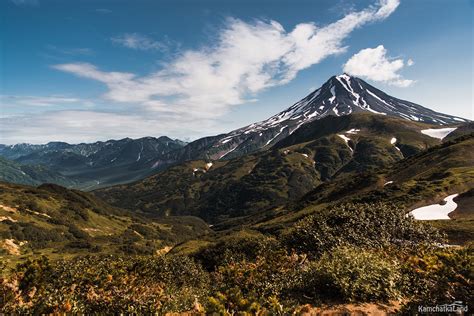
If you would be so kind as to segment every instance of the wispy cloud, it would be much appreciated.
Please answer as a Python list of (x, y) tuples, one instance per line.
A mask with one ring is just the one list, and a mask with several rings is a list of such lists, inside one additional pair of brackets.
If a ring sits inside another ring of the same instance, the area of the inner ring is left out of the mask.
[(387, 56), (387, 51), (383, 45), (380, 45), (374, 48), (366, 48), (353, 55), (346, 63), (343, 67), (344, 71), (352, 75), (379, 82), (383, 82), (387, 84), (402, 87), (407, 87), (413, 84), (416, 81), (408, 79), (404, 79), (402, 75), (398, 73), (401, 70), (406, 66), (410, 66), (414, 64), (413, 60), (410, 59), (405, 63), (403, 59), (395, 59)]
[[(53, 65), (56, 69), (103, 83), (107, 88), (104, 98), (109, 106), (114, 106), (113, 112), (84, 110), (85, 101), (74, 97), (53, 95), (47, 96), (3, 96), (11, 104), (18, 106), (38, 106), (36, 110), (20, 115), (14, 114), (0, 117), (0, 143), (28, 142), (42, 143), (52, 140), (59, 140), (71, 142), (95, 141), (101, 139), (166, 135), (178, 137), (211, 135), (222, 131), (221, 116), (231, 108), (255, 99), (259, 92), (272, 87), (288, 83), (302, 70), (319, 63), (326, 58), (347, 51), (344, 41), (352, 31), (366, 24), (387, 18), (398, 6), (398, 0), (383, 0), (361, 11), (348, 13), (343, 18), (325, 26), (317, 26), (312, 23), (302, 23), (287, 31), (278, 22), (258, 20), (249, 23), (238, 19), (228, 19), (211, 44), (198, 49), (185, 50), (163, 64), (160, 70), (146, 75), (124, 72), (106, 71), (92, 64), (78, 62)], [(155, 41), (147, 37), (135, 37), (135, 41), (123, 36), (117, 38), (116, 43), (136, 50), (147, 49), (156, 52)], [(82, 51), (74, 51), (80, 55)]]
[(104, 8), (99, 8), (95, 10), (97, 12), (103, 14), (109, 14), (113, 12), (112, 10)]
[(38, 6), (39, 4), (39, 0), (10, 0), (12, 3), (18, 6)]
[[(109, 91), (103, 96), (109, 100), (119, 102), (137, 103), (150, 110), (177, 113), (198, 118), (215, 118), (225, 113), (233, 106), (244, 103), (254, 98), (257, 93), (267, 88), (288, 83), (302, 70), (320, 62), (329, 56), (345, 52), (346, 48), (343, 42), (353, 30), (368, 23), (385, 19), (399, 6), (399, 0), (380, 0), (378, 4), (361, 11), (349, 13), (339, 20), (323, 27), (318, 27), (312, 23), (300, 23), (289, 33), (276, 21), (256, 21), (248, 23), (238, 19), (229, 18), (218, 35), (216, 43), (197, 50), (186, 50), (177, 57), (164, 65), (160, 71), (144, 76), (121, 72), (106, 72), (89, 63), (72, 63), (55, 65), (54, 68), (86, 78), (94, 79), (107, 85)], [(123, 38), (119, 41), (130, 48), (153, 47), (152, 42), (136, 40), (132, 36), (131, 39)]]
[[(189, 121), (185, 121), (180, 118), (158, 118), (138, 113), (114, 113), (102, 111), (78, 110), (63, 110), (59, 111), (49, 111), (36, 114), (31, 114), (0, 116), (0, 144), (11, 144), (24, 142), (31, 143), (45, 143), (51, 141), (65, 141), (71, 143), (90, 142), (128, 137), (137, 138), (147, 136), (161, 136), (165, 130), (172, 137), (184, 137), (194, 135), (198, 132)], [(216, 132), (216, 126), (215, 122), (204, 120), (200, 122), (200, 130), (205, 129), (212, 133)]]
[(62, 96), (55, 95), (45, 96), (34, 96), (4, 95), (0, 95), (0, 100), (3, 106), (24, 106), (43, 107), (62, 106), (74, 104), (75, 105), (81, 104), (90, 107), (93, 103), (89, 100), (85, 100), (77, 98)]
[(166, 50), (167, 46), (161, 42), (156, 41), (149, 37), (138, 33), (126, 33), (119, 36), (111, 38), (112, 42), (131, 49), (147, 51), (145, 50), (154, 50), (159, 51)]
[(60, 47), (53, 45), (47, 45), (46, 47), (49, 52), (63, 55), (78, 56), (90, 56), (94, 55), (94, 50), (90, 48), (84, 47), (74, 47), (72, 48)]

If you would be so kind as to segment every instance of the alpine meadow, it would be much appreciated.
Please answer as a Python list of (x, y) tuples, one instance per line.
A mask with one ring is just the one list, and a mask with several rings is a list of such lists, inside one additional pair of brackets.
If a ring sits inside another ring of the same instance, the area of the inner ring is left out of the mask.
[(263, 315), (470, 315), (474, 309), (474, 196), (473, 1), (341, 0), (258, 0), (254, 1), (174, 0), (107, 1), (5, 0), (0, 3), (0, 259), (0, 314)]

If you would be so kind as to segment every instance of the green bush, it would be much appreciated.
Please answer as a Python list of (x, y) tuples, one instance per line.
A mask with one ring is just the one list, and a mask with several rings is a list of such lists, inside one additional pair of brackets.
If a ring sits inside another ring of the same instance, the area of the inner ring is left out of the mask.
[(195, 258), (209, 271), (213, 271), (216, 267), (234, 262), (238, 262), (244, 260), (251, 261), (255, 260), (258, 256), (265, 256), (282, 249), (279, 243), (276, 239), (257, 233), (245, 233), (228, 236), (220, 241), (216, 244), (207, 247), (195, 255)]
[(288, 299), (288, 289), (293, 283), (296, 272), (299, 271), (299, 262), (298, 257), (289, 256), (281, 252), (268, 252), (256, 257), (254, 260), (246, 260), (230, 262), (218, 267), (216, 271), (212, 273), (213, 286), (211, 295), (206, 306), (206, 311), (210, 313), (216, 313), (228, 315), (239, 314), (259, 314), (282, 315), (291, 314), (291, 309), (296, 301)]
[(332, 252), (326, 253), (318, 260), (310, 263), (307, 269), (303, 271), (300, 280), (300, 285), (294, 290), (307, 297), (325, 300), (360, 301), (364, 302), (371, 301), (387, 301), (391, 299), (399, 298), (400, 292), (401, 273), (397, 261), (386, 257), (380, 254), (354, 247), (348, 247), (344, 246), (334, 249)]
[(393, 205), (381, 203), (367, 204), (363, 203), (359, 204), (347, 203), (326, 209), (319, 213), (306, 217), (295, 224), (293, 228), (283, 235), (283, 239), (288, 247), (317, 257), (326, 252), (341, 245), (352, 245), (371, 248), (381, 248), (393, 245), (407, 247), (414, 247), (419, 243), (433, 243), (441, 240), (440, 234), (432, 227), (406, 216), (403, 211), (398, 209)]
[(27, 240), (33, 246), (37, 248), (44, 247), (47, 242), (56, 242), (64, 240), (64, 236), (63, 236), (61, 231), (54, 229), (47, 229), (28, 222), (16, 222), (14, 223), (10, 223), (9, 226), (10, 233), (13, 238), (20, 241)]
[(1, 313), (44, 314), (65, 312), (90, 314), (99, 313), (137, 313), (142, 314), (155, 313), (160, 314), (169, 311), (191, 311), (197, 302), (204, 301), (208, 295), (209, 277), (193, 260), (185, 257), (141, 257), (89, 256), (76, 258), (75, 260), (62, 260), (52, 264), (45, 259), (30, 261), (20, 265), (10, 274), (10, 278), (2, 280), (0, 284), (0, 296), (3, 300)]
[(402, 272), (404, 276), (404, 284), (403, 291), (409, 300), (405, 310), (416, 309), (418, 305), (434, 305), (438, 304), (451, 303), (455, 300), (467, 303), (474, 302), (474, 248), (470, 246), (465, 248), (443, 248), (434, 250), (428, 249), (422, 250), (417, 254), (405, 258), (402, 268)]

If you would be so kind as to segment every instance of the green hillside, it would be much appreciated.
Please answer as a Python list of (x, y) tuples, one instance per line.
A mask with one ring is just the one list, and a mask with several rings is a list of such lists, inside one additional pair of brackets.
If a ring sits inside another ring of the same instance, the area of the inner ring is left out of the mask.
[(310, 214), (317, 213), (329, 205), (345, 202), (356, 203), (390, 203), (400, 208), (404, 214), (417, 207), (441, 202), (446, 196), (456, 193), (460, 194), (456, 199), (458, 206), (450, 221), (433, 221), (433, 224), (448, 234), (450, 242), (457, 244), (471, 242), (474, 232), (474, 223), (472, 213), (472, 189), (474, 185), (474, 135), (465, 135), (454, 140), (448, 141), (411, 157), (402, 160), (385, 169), (381, 169), (376, 172), (367, 172), (359, 174), (355, 177), (345, 177), (341, 176), (320, 185), (295, 202), (291, 202), (278, 210), (266, 215), (271, 217), (263, 220), (258, 216), (248, 217), (246, 221), (266, 231), (284, 230), (286, 226)]
[[(88, 193), (52, 185), (35, 187), (0, 183), (0, 224), (2, 280), (0, 284), (0, 304), (4, 313), (129, 313), (148, 314), (185, 313), (227, 315), (267, 315), (316, 314), (329, 308), (338, 313), (346, 313), (350, 307), (362, 313), (414, 314), (420, 304), (449, 304), (454, 299), (465, 302), (473, 301), (474, 175), (474, 134), (464, 132), (443, 141), (424, 135), (419, 131), (430, 126), (377, 115), (358, 114), (345, 117), (329, 117), (296, 132), (269, 150), (225, 161), (188, 161), (131, 184), (115, 186)], [(454, 192), (459, 194), (454, 200), (458, 205), (450, 220), (420, 221), (405, 215), (415, 207), (436, 203)]]
[(188, 217), (171, 217), (163, 219), (146, 219), (130, 212), (109, 205), (90, 194), (75, 190), (69, 190), (59, 186), (50, 184), (42, 185), (37, 188), (4, 183), (0, 183), (0, 237), (2, 241), (0, 247), (0, 257), (8, 262), (17, 262), (26, 258), (35, 257), (46, 255), (53, 258), (62, 258), (80, 254), (100, 253), (139, 254), (152, 254), (190, 238), (194, 238), (209, 232), (208, 225), (198, 218)]
[(44, 166), (38, 165), (23, 165), (7, 159), (0, 157), (0, 179), (3, 181), (13, 183), (29, 185), (38, 185), (44, 183), (56, 183), (65, 186), (72, 186), (78, 184), (73, 178), (69, 178)]
[[(257, 214), (276, 208), (289, 202), (296, 201), (322, 184), (337, 178), (387, 168), (397, 161), (440, 143), (439, 139), (431, 138), (419, 132), (428, 126), (396, 118), (370, 114), (356, 114), (342, 117), (331, 116), (309, 124), (303, 127), (268, 151), (257, 153), (226, 161), (191, 161), (170, 168), (153, 176), (132, 184), (110, 187), (94, 192), (113, 205), (119, 205), (130, 210), (161, 215), (195, 215), (215, 224), (233, 218)], [(396, 138), (396, 142), (392, 144), (392, 138)]]

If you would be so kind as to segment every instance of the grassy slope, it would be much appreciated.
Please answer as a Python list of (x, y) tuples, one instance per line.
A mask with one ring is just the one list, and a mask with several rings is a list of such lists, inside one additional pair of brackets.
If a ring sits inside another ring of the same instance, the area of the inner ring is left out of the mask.
[(145, 219), (137, 215), (133, 215), (126, 211), (109, 205), (92, 195), (79, 191), (66, 189), (56, 185), (43, 185), (37, 188), (19, 185), (0, 183), (0, 238), (1, 242), (0, 257), (13, 263), (24, 258), (44, 254), (54, 258), (70, 257), (78, 254), (97, 253), (152, 253), (165, 247), (209, 232), (208, 225), (198, 218), (190, 217), (172, 217), (164, 219)]
[[(119, 205), (128, 209), (163, 215), (168, 214), (180, 215), (185, 214), (198, 216), (212, 223), (221, 223), (257, 214), (261, 216), (290, 201), (296, 201), (309, 192), (325, 182), (340, 176), (349, 176), (356, 173), (373, 171), (387, 167), (407, 155), (414, 154), (441, 141), (422, 134), (418, 131), (428, 126), (400, 119), (368, 114), (356, 114), (350, 116), (325, 118), (304, 126), (289, 137), (287, 141), (281, 142), (270, 150), (226, 161), (214, 162), (211, 168), (206, 170), (206, 161), (191, 161), (176, 166), (133, 184), (111, 187), (96, 191), (98, 195), (115, 205)], [(396, 145), (400, 147), (402, 153), (390, 142), (393, 137), (397, 138)], [(339, 135), (344, 134), (351, 139), (347, 144)], [(356, 134), (347, 133), (351, 129), (359, 129)]]
[(367, 202), (374, 202), (381, 201), (394, 203), (407, 212), (418, 207), (434, 203), (438, 203), (449, 194), (461, 193), (457, 199), (458, 209), (450, 216), (454, 219), (450, 221), (434, 221), (434, 224), (448, 234), (452, 243), (472, 241), (474, 231), (472, 191), (474, 184), (474, 135), (466, 135), (456, 139), (448, 141), (418, 154), (400, 161), (385, 169), (360, 174), (356, 177), (337, 177), (331, 181), (322, 184), (304, 196), (301, 200), (289, 204), (281, 210), (278, 216), (256, 224), (258, 228), (272, 231), (280, 229), (302, 217), (318, 211), (327, 205), (344, 201)]
[(66, 177), (46, 167), (38, 165), (22, 165), (13, 161), (0, 157), (0, 180), (12, 183), (31, 185), (38, 185), (42, 183), (52, 182), (67, 186), (71, 186), (77, 184), (74, 180)]
[[(428, 151), (400, 161), (389, 167), (375, 172), (367, 172), (354, 177), (340, 176), (319, 186), (307, 194), (300, 200), (283, 205), (273, 209), (218, 224), (214, 227), (218, 232), (200, 239), (185, 242), (175, 247), (172, 252), (178, 254), (194, 254), (223, 240), (234, 239), (236, 243), (244, 236), (255, 234), (259, 231), (278, 235), (285, 232), (296, 222), (312, 214), (320, 212), (329, 207), (342, 201), (363, 202), (374, 202), (381, 201), (392, 202), (406, 212), (418, 206), (436, 203), (449, 194), (456, 192), (462, 193), (454, 200), (459, 204), (457, 210), (450, 214), (452, 220), (429, 221), (430, 223), (446, 234), (450, 243), (457, 244), (465, 244), (474, 241), (474, 157), (474, 136), (465, 136), (455, 140), (445, 142)], [(390, 180), (394, 181), (394, 184), (383, 185)], [(401, 172), (408, 168), (408, 172)]]

